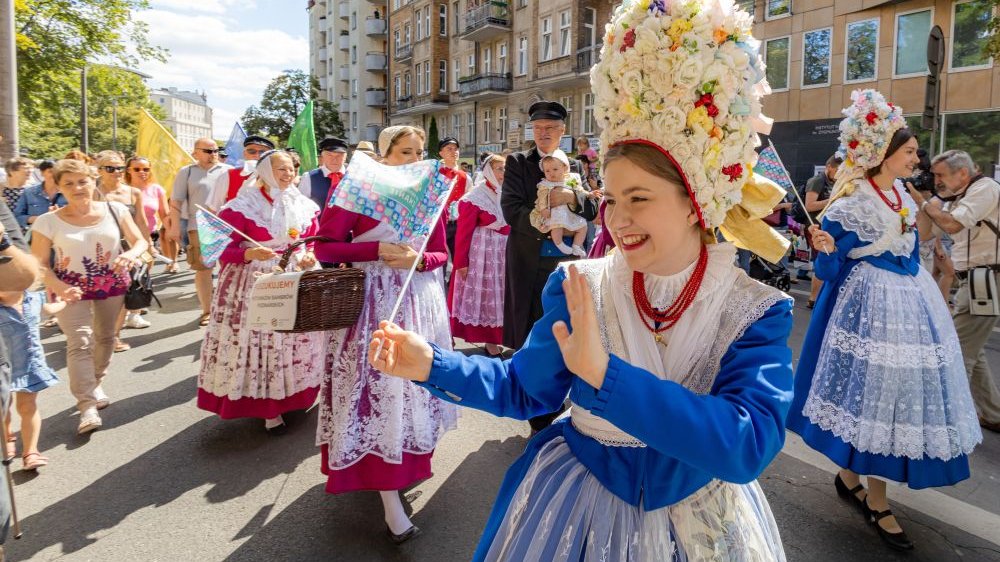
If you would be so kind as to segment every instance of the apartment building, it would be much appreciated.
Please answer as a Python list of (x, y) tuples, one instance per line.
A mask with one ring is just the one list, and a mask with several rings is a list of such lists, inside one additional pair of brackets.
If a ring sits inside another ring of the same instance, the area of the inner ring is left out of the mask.
[(166, 117), (163, 121), (164, 126), (170, 129), (178, 143), (187, 151), (193, 151), (195, 141), (199, 138), (213, 136), (213, 110), (207, 103), (207, 98), (204, 92), (198, 92), (179, 90), (174, 87), (163, 89), (155, 89), (150, 91), (150, 99), (162, 107), (166, 113)]
[(309, 15), (310, 45), (310, 72), (319, 80), (321, 96), (338, 104), (341, 118), (347, 132), (347, 140), (353, 144), (365, 140), (375, 142), (380, 131), (387, 124), (387, 84), (386, 73), (388, 68), (387, 45), (387, 9), (385, 0), (310, 0), (307, 4)]
[(428, 129), (433, 118), (441, 136), (454, 136), (462, 142), (464, 155), (470, 158), (483, 151), (523, 150), (533, 138), (526, 111), (533, 102), (544, 99), (561, 101), (569, 111), (564, 147), (569, 151), (574, 136), (589, 136), (595, 144), (597, 132), (589, 83), (589, 70), (596, 61), (613, 2), (606, 0), (411, 0), (390, 0), (390, 120), (391, 124), (414, 124)]
[(924, 108), (927, 67), (927, 37), (932, 26), (940, 25), (945, 38), (945, 62), (942, 69), (940, 103), (942, 114), (935, 151), (954, 148), (970, 151), (985, 173), (993, 176), (1000, 149), (1000, 70), (981, 52), (991, 11), (988, 3), (982, 0), (755, 0), (751, 6), (755, 12), (755, 36), (762, 41), (762, 54), (767, 64), (767, 77), (774, 93), (764, 99), (764, 113), (776, 119), (771, 138), (797, 183), (802, 183), (836, 150), (840, 110), (850, 104), (850, 91), (860, 88), (876, 88), (903, 109), (911, 128), (919, 134), (921, 146), (929, 146), (930, 132), (920, 128), (920, 115)]

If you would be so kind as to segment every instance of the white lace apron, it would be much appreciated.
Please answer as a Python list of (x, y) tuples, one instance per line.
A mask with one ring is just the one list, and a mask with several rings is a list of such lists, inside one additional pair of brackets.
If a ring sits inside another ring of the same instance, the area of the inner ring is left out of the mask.
[[(803, 413), (812, 423), (832, 433), (861, 452), (919, 459), (925, 456), (945, 461), (970, 452), (982, 439), (952, 318), (932, 276), (922, 267), (915, 276), (897, 274), (864, 261), (855, 266), (840, 288), (827, 327)], [(856, 233), (867, 245), (852, 249), (847, 256), (856, 259), (888, 253), (908, 260), (916, 243), (915, 231), (901, 233), (899, 214), (890, 210), (865, 182), (850, 196), (834, 202), (825, 217)], [(906, 191), (899, 191), (911, 217), (916, 217), (917, 207)]]
[[(629, 504), (608, 491), (572, 453), (562, 436), (544, 444), (514, 495), (486, 559), (493, 561), (523, 561), (580, 560), (590, 562), (633, 562), (717, 560), (722, 561), (760, 560), (769, 562), (785, 560), (778, 531), (764, 495), (756, 483), (738, 485), (715, 480), (674, 505), (650, 511)], [(631, 363), (703, 395), (711, 390), (723, 355), (753, 322), (788, 295), (754, 281), (732, 265), (736, 249), (726, 243), (710, 246), (709, 267), (695, 302), (669, 333), (669, 346), (659, 346), (640, 320), (630, 292), (631, 274), (619, 252), (600, 259), (573, 262), (588, 279), (594, 293), (605, 349)], [(570, 419), (577, 430), (607, 446), (645, 447), (642, 442), (574, 403)], [(672, 277), (647, 276), (647, 291), (654, 307), (666, 307), (680, 291), (694, 267)]]
[[(408, 270), (388, 268), (381, 260), (354, 264), (366, 272), (364, 305), (358, 321), (353, 327), (328, 333), (328, 370), (323, 376), (316, 444), (330, 447), (326, 465), (333, 470), (347, 468), (367, 454), (373, 454), (390, 463), (401, 464), (403, 453), (425, 454), (433, 451), (443, 433), (456, 427), (457, 407), (436, 398), (427, 391), (407, 380), (382, 374), (370, 367), (367, 358), (368, 343), (379, 322), (388, 318)], [(451, 336), (442, 284), (436, 272), (415, 272), (395, 322), (405, 329), (413, 331), (445, 349), (451, 349)], [(377, 227), (355, 238), (354, 242), (398, 242), (397, 233), (383, 222)]]
[(461, 199), (497, 218), (495, 222), (486, 226), (477, 226), (472, 234), (467, 277), (457, 275), (453, 277), (452, 316), (465, 326), (502, 327), (505, 283), (505, 253), (507, 236), (498, 232), (506, 226), (499, 203), (499, 190), (495, 191), (480, 182)]

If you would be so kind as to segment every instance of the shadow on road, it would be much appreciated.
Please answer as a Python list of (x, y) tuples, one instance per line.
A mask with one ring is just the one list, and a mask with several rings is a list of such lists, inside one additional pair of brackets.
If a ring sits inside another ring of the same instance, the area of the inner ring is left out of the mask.
[[(293, 472), (304, 459), (315, 456), (314, 437), (315, 413), (287, 416), (291, 431), (280, 439), (269, 437), (263, 430), (261, 421), (254, 419), (223, 421), (213, 417), (197, 422), (136, 459), (110, 472), (82, 490), (23, 520), (25, 538), (7, 545), (12, 559), (24, 560), (53, 545), (61, 545), (63, 554), (74, 553), (94, 542), (129, 516), (141, 509), (166, 505), (188, 492), (208, 484), (212, 486), (205, 495), (210, 503), (225, 502), (242, 497), (265, 480)], [(192, 381), (188, 379), (169, 388), (172, 393), (183, 384), (186, 400), (191, 398)]]
[[(506, 469), (523, 450), (526, 440), (520, 436), (500, 441), (488, 441), (478, 450), (470, 454), (440, 486), (428, 502), (411, 520), (424, 531), (421, 536), (401, 546), (394, 546), (386, 536), (381, 503), (375, 492), (359, 492), (334, 496), (326, 494), (323, 485), (313, 487), (260, 529), (244, 528), (235, 538), (252, 535), (250, 539), (228, 557), (227, 562), (287, 560), (353, 560), (458, 562), (470, 560), (489, 514), (490, 508)], [(419, 485), (404, 495), (411, 496), (426, 485)], [(259, 512), (250, 523), (263, 523)]]

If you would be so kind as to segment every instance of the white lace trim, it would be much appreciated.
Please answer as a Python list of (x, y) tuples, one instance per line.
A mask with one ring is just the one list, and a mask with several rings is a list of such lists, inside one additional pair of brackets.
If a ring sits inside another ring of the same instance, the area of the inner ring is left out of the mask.
[[(849, 250), (848, 257), (852, 259), (880, 255), (887, 252), (899, 257), (907, 257), (912, 253), (916, 240), (915, 229), (902, 234), (900, 215), (892, 210), (880, 199), (866, 180), (859, 180), (853, 194), (836, 200), (825, 214), (825, 218), (841, 224), (846, 230), (856, 233), (860, 240), (869, 244)], [(913, 226), (918, 209), (914, 201), (904, 189), (897, 189), (908, 212), (907, 223)]]
[(859, 452), (903, 457), (919, 460), (925, 456), (946, 461), (961, 455), (970, 453), (981, 440), (981, 433), (974, 427), (959, 428), (948, 426), (936, 426), (903, 424), (894, 420), (887, 422), (858, 418), (836, 404), (824, 401), (811, 394), (804, 405), (803, 413), (811, 422), (850, 444)]
[(481, 181), (463, 196), (461, 200), (469, 203), (488, 213), (496, 218), (495, 222), (485, 227), (491, 230), (498, 231), (507, 225), (500, 206), (500, 198), (499, 189), (495, 192), (487, 186), (485, 181)]
[(313, 201), (305, 196), (293, 186), (283, 190), (272, 189), (270, 193), (275, 203), (269, 203), (259, 188), (244, 188), (239, 191), (237, 196), (222, 208), (238, 212), (259, 226), (266, 229), (275, 243), (287, 245), (294, 241), (287, 230), (294, 227), (301, 233), (310, 227), (319, 209)]
[(618, 428), (606, 420), (595, 415), (588, 410), (572, 402), (570, 421), (576, 430), (582, 434), (594, 439), (603, 445), (617, 447), (646, 447), (647, 445)]
[(907, 367), (932, 369), (936, 370), (949, 365), (949, 348), (942, 344), (894, 343), (877, 341), (833, 326), (827, 331), (827, 342), (830, 348), (866, 361), (870, 364), (891, 367)]

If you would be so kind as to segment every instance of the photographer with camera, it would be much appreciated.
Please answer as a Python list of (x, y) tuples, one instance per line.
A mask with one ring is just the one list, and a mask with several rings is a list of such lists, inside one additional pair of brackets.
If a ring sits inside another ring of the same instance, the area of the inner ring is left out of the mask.
[(942, 230), (953, 237), (952, 257), (960, 286), (955, 298), (953, 317), (981, 427), (1000, 433), (1000, 394), (987, 362), (984, 347), (1000, 315), (1000, 302), (997, 295), (997, 274), (1000, 268), (1000, 183), (982, 175), (968, 153), (958, 150), (950, 150), (934, 157), (931, 168), (936, 188), (955, 198), (938, 206), (931, 203), (926, 195), (913, 187), (908, 190), (921, 210), (918, 217), (918, 230), (924, 236), (933, 228)]
[[(921, 265), (932, 274), (946, 303), (950, 303), (951, 290), (955, 280), (955, 271), (951, 256), (953, 241), (949, 234), (940, 229), (926, 228), (920, 231), (920, 249)], [(956, 199), (937, 192), (931, 167), (931, 162), (928, 152), (920, 148), (917, 152), (919, 163), (912, 176), (900, 180), (909, 189), (920, 191), (929, 204), (940, 208), (944, 203)]]

